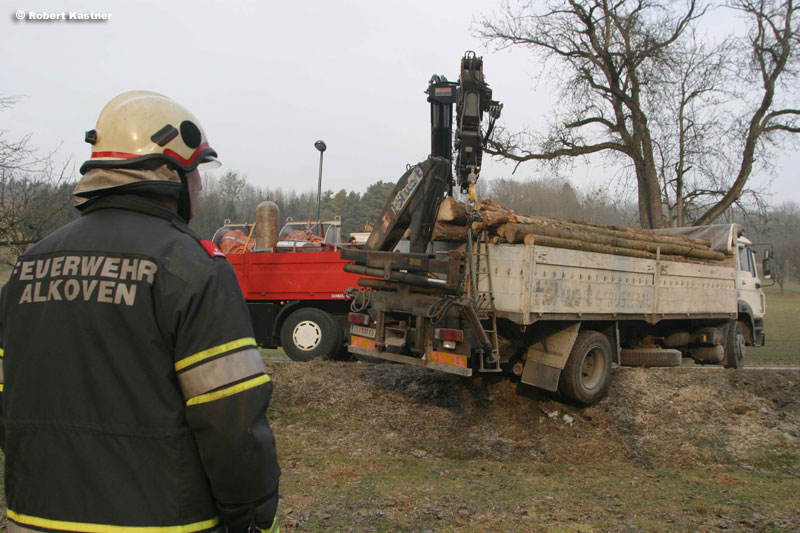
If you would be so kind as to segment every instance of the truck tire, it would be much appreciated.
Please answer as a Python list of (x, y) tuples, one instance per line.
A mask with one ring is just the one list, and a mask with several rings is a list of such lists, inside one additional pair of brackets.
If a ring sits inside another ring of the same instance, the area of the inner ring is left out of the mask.
[(319, 357), (332, 358), (337, 354), (343, 342), (341, 330), (334, 320), (324, 311), (314, 308), (302, 308), (295, 311), (288, 316), (282, 325), (280, 335), (282, 347), (289, 358), (295, 361), (305, 362)]
[(626, 366), (659, 367), (677, 367), (681, 366), (682, 360), (682, 353), (676, 349), (664, 349), (655, 347), (648, 348), (622, 349), (620, 355), (620, 364)]
[(346, 344), (343, 344), (335, 356), (334, 359), (338, 361), (350, 361), (354, 360), (353, 354), (350, 353)]
[(726, 368), (740, 369), (744, 367), (745, 347), (746, 342), (741, 323), (736, 320), (732, 320), (730, 324), (726, 342), (725, 357), (722, 364)]
[(574, 344), (566, 364), (561, 373), (558, 389), (562, 396), (582, 405), (590, 405), (599, 401), (607, 393), (610, 383), (612, 357), (610, 343), (607, 337), (599, 332), (587, 330), (579, 333)]

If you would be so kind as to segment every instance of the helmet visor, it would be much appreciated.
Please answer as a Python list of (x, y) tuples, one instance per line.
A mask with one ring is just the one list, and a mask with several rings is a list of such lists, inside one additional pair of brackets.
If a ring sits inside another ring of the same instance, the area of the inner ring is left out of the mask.
[(203, 160), (198, 166), (199, 169), (204, 171), (216, 169), (222, 166), (221, 162), (214, 157), (210, 156), (206, 156)]

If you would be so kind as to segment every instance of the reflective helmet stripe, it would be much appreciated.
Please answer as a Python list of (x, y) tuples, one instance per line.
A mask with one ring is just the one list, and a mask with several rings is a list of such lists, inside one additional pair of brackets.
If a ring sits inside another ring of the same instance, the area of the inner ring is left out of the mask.
[(111, 157), (112, 158), (120, 158), (129, 159), (133, 158), (140, 157), (139, 155), (121, 152), (111, 151), (104, 152), (93, 152), (90, 159)]
[[(189, 159), (184, 158), (174, 151), (166, 148), (163, 152), (164, 155), (174, 158), (182, 164), (188, 166), (192, 164), (203, 152), (209, 149), (209, 145), (207, 142), (201, 144), (193, 153)], [(151, 154), (135, 154), (113, 151), (105, 151), (103, 152), (92, 152), (91, 159), (104, 158), (114, 158), (131, 159)]]
[(183, 164), (187, 166), (192, 165), (199, 156), (205, 151), (209, 149), (209, 144), (207, 143), (203, 143), (197, 148), (189, 159), (185, 159), (177, 153), (172, 150), (168, 149), (164, 149), (163, 153), (177, 160)]

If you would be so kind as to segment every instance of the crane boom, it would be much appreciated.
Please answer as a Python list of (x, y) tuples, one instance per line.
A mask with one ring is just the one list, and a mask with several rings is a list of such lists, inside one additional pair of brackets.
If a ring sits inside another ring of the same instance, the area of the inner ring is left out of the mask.
[[(482, 58), (476, 56), (474, 52), (467, 51), (461, 61), (459, 82), (450, 82), (443, 76), (433, 75), (426, 91), (431, 108), (431, 155), (424, 161), (408, 169), (398, 182), (385, 206), (381, 219), (367, 242), (366, 249), (377, 251), (392, 251), (406, 231), (410, 229), (410, 253), (425, 253), (432, 237), (436, 216), (444, 195), (451, 196), (456, 182), (462, 192), (471, 192), (480, 172), (483, 149), (502, 108), (502, 104), (492, 99), (492, 92), (484, 78)], [(487, 112), (490, 118), (486, 133), (482, 134), (482, 115)], [(457, 127), (453, 143), (453, 105), (456, 105)], [(455, 167), (457, 180), (453, 180), (453, 155), (456, 151)]]

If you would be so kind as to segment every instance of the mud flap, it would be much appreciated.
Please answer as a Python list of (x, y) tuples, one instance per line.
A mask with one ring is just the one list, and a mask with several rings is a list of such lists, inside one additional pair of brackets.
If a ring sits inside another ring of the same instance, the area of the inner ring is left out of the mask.
[(521, 378), (521, 382), (553, 392), (557, 391), (561, 369), (559, 368), (535, 361), (529, 359), (526, 363)]
[(564, 328), (556, 330), (543, 339), (531, 345), (528, 349), (526, 356), (526, 363), (521, 378), (521, 382), (553, 392), (557, 390), (561, 371), (566, 364), (580, 329), (580, 322), (576, 322)]

